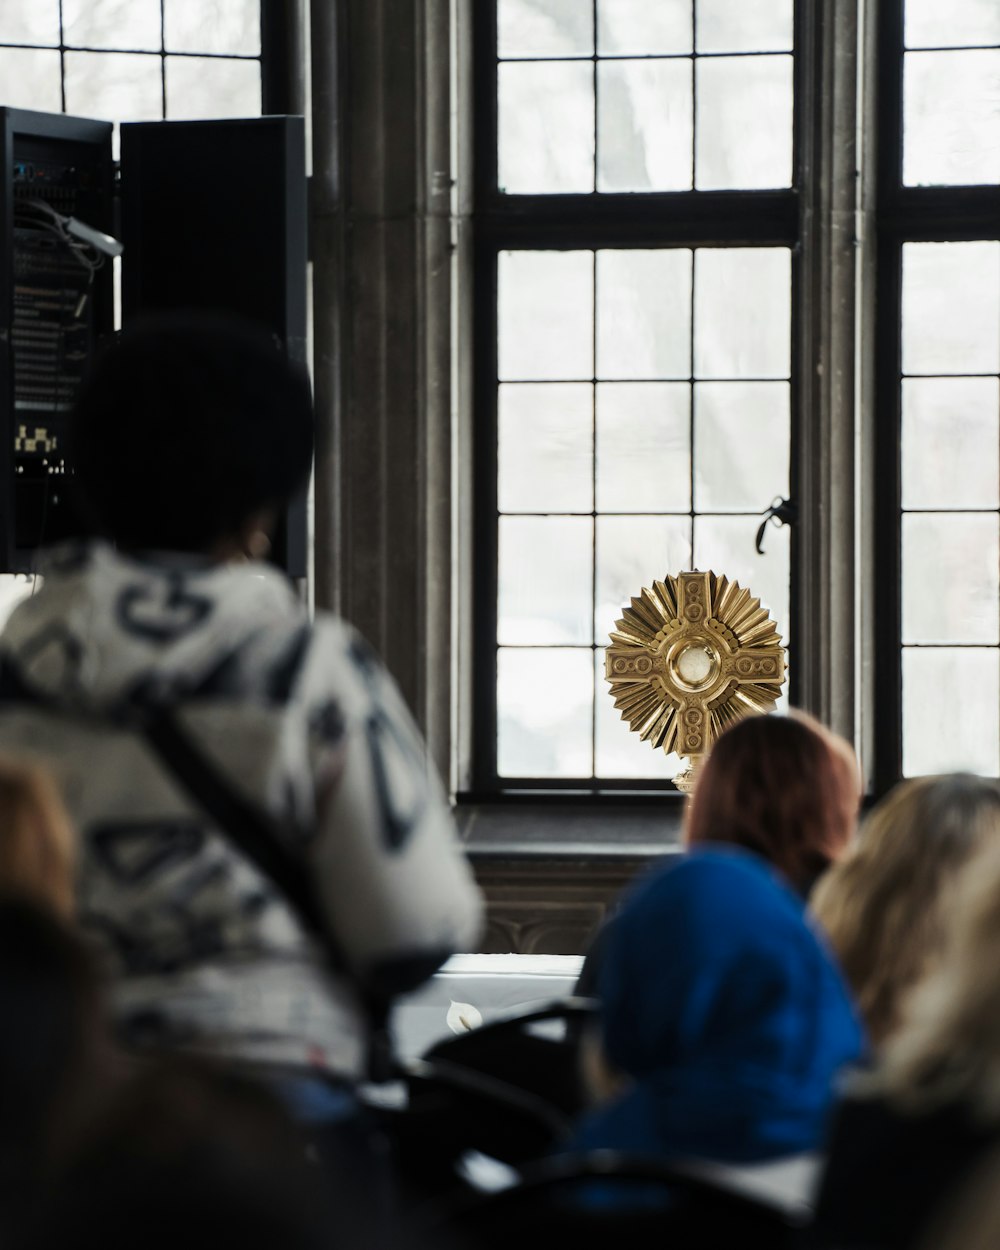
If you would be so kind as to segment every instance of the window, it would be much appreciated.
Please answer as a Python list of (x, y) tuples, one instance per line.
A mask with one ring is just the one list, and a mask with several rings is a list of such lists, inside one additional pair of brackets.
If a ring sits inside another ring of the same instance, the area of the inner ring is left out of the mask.
[(653, 578), (695, 566), (724, 572), (761, 597), (787, 638), (794, 632), (789, 529), (769, 530), (763, 557), (754, 548), (762, 512), (792, 492), (790, 450), (796, 421), (792, 319), (796, 300), (798, 221), (792, 0), (678, 0), (654, 6), (637, 0), (498, 0), (494, 16), (486, 4), (477, 37), (481, 85), (477, 131), (477, 484), (478, 789), (489, 792), (522, 788), (605, 789), (670, 786), (681, 761), (639, 745), (613, 707), (603, 680), (605, 646), (625, 603)]
[[(758, 514), (779, 497), (803, 498), (802, 457), (820, 418), (804, 400), (806, 380), (826, 359), (800, 328), (813, 312), (803, 271), (817, 263), (804, 221), (821, 169), (807, 167), (807, 127), (829, 130), (834, 101), (806, 86), (802, 31), (818, 17), (810, 5), (739, 0), (595, 0), (498, 0), (478, 31), (477, 310), (477, 789), (489, 793), (528, 789), (668, 788), (678, 765), (646, 753), (619, 721), (604, 686), (601, 651), (621, 605), (652, 577), (693, 565), (724, 571), (759, 593), (791, 647), (791, 702), (800, 701), (800, 662), (824, 645), (805, 606), (810, 590), (800, 531), (768, 530), (763, 560), (752, 549)], [(878, 99), (864, 114), (879, 165), (864, 172), (877, 189), (871, 257), (877, 296), (854, 324), (876, 360), (871, 412), (874, 524), (840, 543), (876, 591), (857, 605), (857, 668), (866, 621), (871, 628), (874, 786), (882, 792), (902, 776), (957, 767), (1000, 775), (1000, 221), (996, 198), (1000, 175), (1000, 8), (991, 0), (889, 0), (876, 6), (862, 58), (877, 70)], [(851, 470), (864, 481), (869, 444), (861, 434)], [(853, 213), (855, 168), (839, 173)], [(838, 5), (820, 5), (831, 28)], [(830, 512), (807, 523), (830, 529)]]
[(1000, 224), (996, 188), (1000, 181), (1000, 7), (988, 0), (964, 0), (944, 7), (929, 0), (907, 0), (881, 13), (880, 52), (884, 86), (880, 113), (878, 417), (879, 421), (879, 649), (884, 658), (877, 694), (880, 787), (885, 788), (899, 776), (962, 769), (1000, 775), (1000, 268)]
[(0, 77), (4, 105), (120, 121), (256, 115), (261, 110), (260, 0), (6, 0), (0, 11)]

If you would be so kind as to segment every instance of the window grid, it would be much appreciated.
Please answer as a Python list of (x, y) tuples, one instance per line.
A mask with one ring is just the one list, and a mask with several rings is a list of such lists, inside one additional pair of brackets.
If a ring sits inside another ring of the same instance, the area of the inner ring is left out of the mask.
[[(587, 436), (593, 449), (598, 416), (594, 400), (596, 388), (604, 383), (596, 363), (586, 377), (530, 378), (520, 382), (498, 368), (498, 262), (502, 252), (642, 249), (760, 247), (790, 249), (792, 309), (797, 301), (799, 204), (793, 188), (740, 191), (686, 190), (680, 192), (536, 194), (507, 193), (498, 188), (496, 153), (498, 122), (497, 79), (484, 72), (476, 76), (476, 203), (475, 430), (475, 605), (477, 662), (474, 672), (474, 755), (472, 787), (463, 797), (517, 798), (519, 793), (574, 792), (621, 797), (629, 791), (673, 790), (672, 782), (662, 776), (606, 775), (599, 778), (583, 766), (575, 776), (499, 776), (497, 769), (497, 662), (502, 653), (548, 655), (560, 664), (567, 653), (600, 656), (604, 630), (574, 647), (559, 643), (498, 646), (498, 524), (508, 516), (590, 520), (638, 517), (639, 512), (598, 509), (595, 491), (598, 466), (592, 459), (589, 469), (590, 508), (546, 509), (507, 514), (499, 504), (497, 470), (498, 402), (500, 386), (585, 384), (591, 393)], [(655, 520), (683, 519), (690, 546), (692, 518), (744, 525), (751, 558), (759, 512), (699, 510), (690, 489), (697, 470), (690, 457), (692, 428), (698, 420), (690, 402), (687, 411), (687, 503), (682, 511), (656, 510)], [(499, 66), (496, 24), (481, 16), (474, 28), (477, 64)], [(602, 697), (614, 717), (601, 674), (585, 723), (591, 764)], [(645, 375), (637, 385), (683, 382), (692, 398), (694, 338), (688, 337), (686, 367), (680, 376)], [(794, 536), (789, 530), (768, 530), (768, 540), (791, 568)], [(778, 382), (794, 394), (787, 365), (780, 374), (737, 379), (741, 382)], [(587, 574), (593, 583), (599, 553), (592, 535)], [(793, 597), (781, 626), (794, 635), (796, 605)], [(791, 377), (796, 377), (797, 341), (791, 336)], [(798, 153), (798, 112), (793, 113), (793, 152)], [(757, 574), (739, 577), (760, 593)], [(615, 619), (638, 583), (615, 606)], [(654, 763), (652, 748), (635, 743)], [(591, 353), (595, 348), (596, 322), (591, 325)], [(795, 402), (789, 402), (792, 425), (796, 422)], [(802, 4), (796, 4), (796, 23), (801, 20)]]
[[(907, 438), (913, 438), (916, 386), (1000, 382), (1000, 341), (988, 363), (945, 365), (904, 359), (907, 339), (906, 266), (921, 245), (951, 245), (993, 243), (1000, 239), (994, 171), (982, 161), (978, 182), (949, 174), (944, 164), (936, 177), (914, 178), (906, 174), (907, 125), (904, 80), (909, 59), (934, 51), (987, 51), (998, 46), (992, 41), (906, 45), (906, 0), (892, 0), (879, 11), (880, 102), (877, 143), (880, 156), (877, 258), (876, 389), (876, 495), (875, 730), (875, 789), (881, 795), (905, 775), (962, 768), (996, 775), (1000, 770), (1000, 579), (993, 556), (1000, 533), (1000, 480), (993, 480), (990, 500), (968, 497), (969, 477), (961, 475), (966, 496), (912, 499), (916, 458), (907, 459)], [(956, 607), (944, 584), (955, 560), (937, 563), (949, 532), (966, 523), (988, 542), (955, 547), (971, 563), (972, 602), (967, 587)], [(1000, 406), (996, 389), (983, 409), (993, 427), (983, 447), (1000, 464)], [(1000, 298), (1000, 262), (984, 280), (995, 304)], [(943, 456), (960, 447), (968, 436), (963, 428), (950, 446), (945, 438)], [(955, 403), (956, 420), (969, 421), (969, 405)], [(933, 601), (924, 615), (918, 606), (925, 587)], [(946, 487), (948, 471), (938, 464), (938, 476)], [(991, 474), (979, 465), (983, 480)]]
[[(255, 63), (261, 67), (263, 52), (202, 51), (168, 48), (166, 33), (166, 6), (171, 0), (158, 0), (159, 18), (159, 48), (129, 46), (127, 42), (97, 46), (92, 43), (67, 41), (64, 7), (64, 0), (58, 0), (58, 40), (54, 42), (21, 41), (0, 39), (0, 50), (52, 52), (59, 52), (60, 109), (64, 113), (68, 112), (66, 86), (66, 54), (83, 53), (104, 56), (132, 55), (159, 61), (160, 118), (165, 120), (169, 116), (168, 103), (167, 72), (169, 62), (178, 61), (203, 60), (220, 62)], [(131, 119), (124, 117), (108, 119), (115, 121)], [(19, 107), (32, 107), (28, 102)]]
[[(985, 290), (994, 296), (996, 324), (976, 352), (993, 350), (997, 362), (993, 373), (973, 372), (960, 357), (971, 350), (968, 340), (955, 359), (932, 359), (933, 371), (917, 371), (921, 354), (908, 347), (918, 330), (908, 323), (906, 298), (907, 264), (917, 262), (922, 248), (946, 265), (951, 249), (984, 248), (982, 243), (950, 244), (903, 244), (903, 368), (901, 497), (903, 629), (902, 642), (903, 700), (903, 774), (910, 775), (952, 767), (1000, 774), (1000, 726), (995, 713), (1000, 689), (1000, 404), (1000, 247), (991, 248), (993, 265), (975, 264)], [(959, 726), (945, 731), (945, 743), (929, 744), (917, 716), (927, 704), (928, 685), (951, 690), (963, 678), (969, 683), (963, 696), (965, 725), (973, 731), (966, 737)], [(986, 468), (993, 453), (992, 471), (979, 480), (971, 466), (947, 463), (956, 445), (974, 447), (978, 459)], [(926, 459), (933, 459), (940, 475), (929, 483), (914, 480)], [(907, 456), (909, 442), (922, 436), (929, 442), (919, 460)], [(932, 395), (930, 418), (918, 426), (919, 398)], [(941, 589), (927, 600), (922, 593), (925, 569)], [(968, 382), (981, 383), (981, 413), (968, 393)], [(974, 498), (986, 489), (996, 500), (989, 506), (974, 506)], [(947, 499), (956, 476), (964, 483), (961, 498)], [(970, 428), (970, 417), (985, 416), (984, 428)], [(964, 573), (957, 587), (948, 574), (957, 567)], [(960, 433), (947, 419), (952, 412), (964, 425)], [(964, 542), (947, 544), (948, 534), (959, 535), (965, 530)], [(926, 501), (922, 508), (906, 501), (908, 493)], [(958, 598), (961, 616), (954, 617), (950, 606)], [(977, 565), (984, 597), (976, 592)]]
[[(591, 80), (590, 91), (593, 104), (592, 146), (593, 152), (590, 195), (602, 196), (621, 191), (656, 191), (655, 187), (622, 186), (614, 188), (601, 188), (601, 70), (602, 65), (638, 63), (647, 64), (688, 62), (691, 67), (689, 80), (691, 120), (689, 188), (699, 188), (698, 123), (699, 99), (702, 91), (698, 71), (698, 62), (744, 61), (781, 59), (793, 65), (793, 47), (781, 38), (775, 41), (776, 45), (758, 48), (700, 49), (698, 32), (699, 0), (691, 0), (691, 49), (682, 51), (641, 53), (602, 50), (600, 46), (599, 23), (599, 0), (591, 0), (591, 52), (545, 52), (535, 55), (502, 52), (494, 43), (494, 73), (499, 84), (502, 67), (509, 65), (575, 65), (591, 64)], [(787, 178), (780, 177), (773, 183), (767, 179), (761, 185), (782, 187), (791, 185), (792, 173), (790, 169)], [(719, 185), (709, 178), (705, 185), (708, 189)], [(757, 182), (750, 182), (747, 187), (758, 187)]]

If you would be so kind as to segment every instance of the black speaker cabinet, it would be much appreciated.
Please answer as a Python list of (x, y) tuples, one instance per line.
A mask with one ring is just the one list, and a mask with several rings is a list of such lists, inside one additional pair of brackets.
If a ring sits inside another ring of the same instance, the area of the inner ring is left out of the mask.
[[(143, 313), (183, 308), (239, 313), (268, 326), (293, 360), (306, 363), (306, 181), (303, 119), (294, 117), (122, 124), (120, 177), (111, 158), (111, 124), (0, 107), (2, 142), (0, 233), (0, 562), (3, 571), (31, 571), (36, 548), (72, 535), (79, 527), (71, 506), (64, 453), (66, 416), (101, 339), (113, 332), (112, 262), (92, 271), (68, 245), (54, 210), (122, 240), (121, 272), (122, 324)], [(305, 576), (307, 529), (304, 495), (289, 507), (273, 556), (291, 576)]]

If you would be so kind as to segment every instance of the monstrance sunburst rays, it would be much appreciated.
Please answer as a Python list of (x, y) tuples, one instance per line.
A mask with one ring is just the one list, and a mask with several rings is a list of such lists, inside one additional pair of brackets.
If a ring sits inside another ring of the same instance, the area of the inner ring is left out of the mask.
[(688, 758), (689, 767), (676, 781), (681, 789), (692, 789), (697, 766), (719, 734), (742, 717), (772, 711), (785, 678), (785, 652), (774, 621), (749, 590), (713, 572), (692, 571), (655, 581), (625, 607), (606, 653), (606, 675), (615, 706), (634, 731), (656, 748)]

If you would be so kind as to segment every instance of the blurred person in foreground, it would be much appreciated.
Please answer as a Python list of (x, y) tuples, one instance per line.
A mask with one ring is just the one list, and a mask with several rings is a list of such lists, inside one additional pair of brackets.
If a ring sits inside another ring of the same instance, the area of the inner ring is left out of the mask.
[(6, 1245), (37, 1206), (44, 1203), (53, 1171), (123, 1076), (124, 1068), (112, 1042), (103, 991), (88, 951), (46, 903), (37, 906), (23, 897), (0, 896), (0, 1112), (0, 1240)]
[(827, 1165), (816, 1210), (823, 1245), (900, 1250), (918, 1245), (931, 1220), (986, 1154), (1000, 1143), (1000, 849), (991, 844), (969, 862), (954, 896), (952, 931), (936, 969), (915, 990), (905, 1006), (902, 1023), (884, 1047), (880, 1065), (874, 1072), (857, 1076), (835, 1115)]
[(213, 1250), (220, 1245), (263, 1250), (389, 1250), (389, 1246), (371, 1237), (365, 1212), (343, 1186), (331, 1193), (331, 1180), (308, 1161), (299, 1136), (280, 1103), (266, 1088), (237, 1074), (198, 1063), (173, 1061), (143, 1065), (106, 1105), (55, 1177), (21, 1245), (36, 1250), (61, 1250), (86, 1243), (110, 1250), (175, 1250)]
[(850, 850), (820, 881), (811, 899), (813, 911), (826, 931), (860, 1007), (874, 1046), (882, 1045), (900, 1025), (905, 997), (940, 960), (955, 911), (955, 888), (963, 868), (978, 850), (990, 844), (1000, 848), (1000, 785), (990, 779), (962, 774), (914, 779), (900, 784), (872, 810)]
[[(366, 643), (346, 623), (320, 613), (313, 621), (284, 576), (262, 560), (272, 526), (310, 474), (313, 422), (308, 379), (262, 330), (210, 317), (175, 315), (129, 329), (96, 366), (78, 400), (70, 426), (75, 485), (98, 537), (53, 549), (40, 564), (44, 585), (14, 612), (0, 640), (0, 746), (30, 753), (50, 764), (81, 837), (78, 898), (81, 922), (99, 943), (113, 978), (113, 1005), (122, 1037), (129, 1045), (182, 1049), (242, 1062), (267, 1071), (304, 1120), (335, 1123), (357, 1115), (351, 1086), (364, 1073), (369, 1031), (363, 1000), (383, 1000), (426, 979), (452, 952), (466, 948), (477, 936), (481, 905), (425, 748), (392, 680)], [(166, 709), (232, 795), (263, 813), (312, 876), (336, 953), (336, 968), (327, 968), (286, 899), (171, 773), (135, 723), (136, 709)]]

